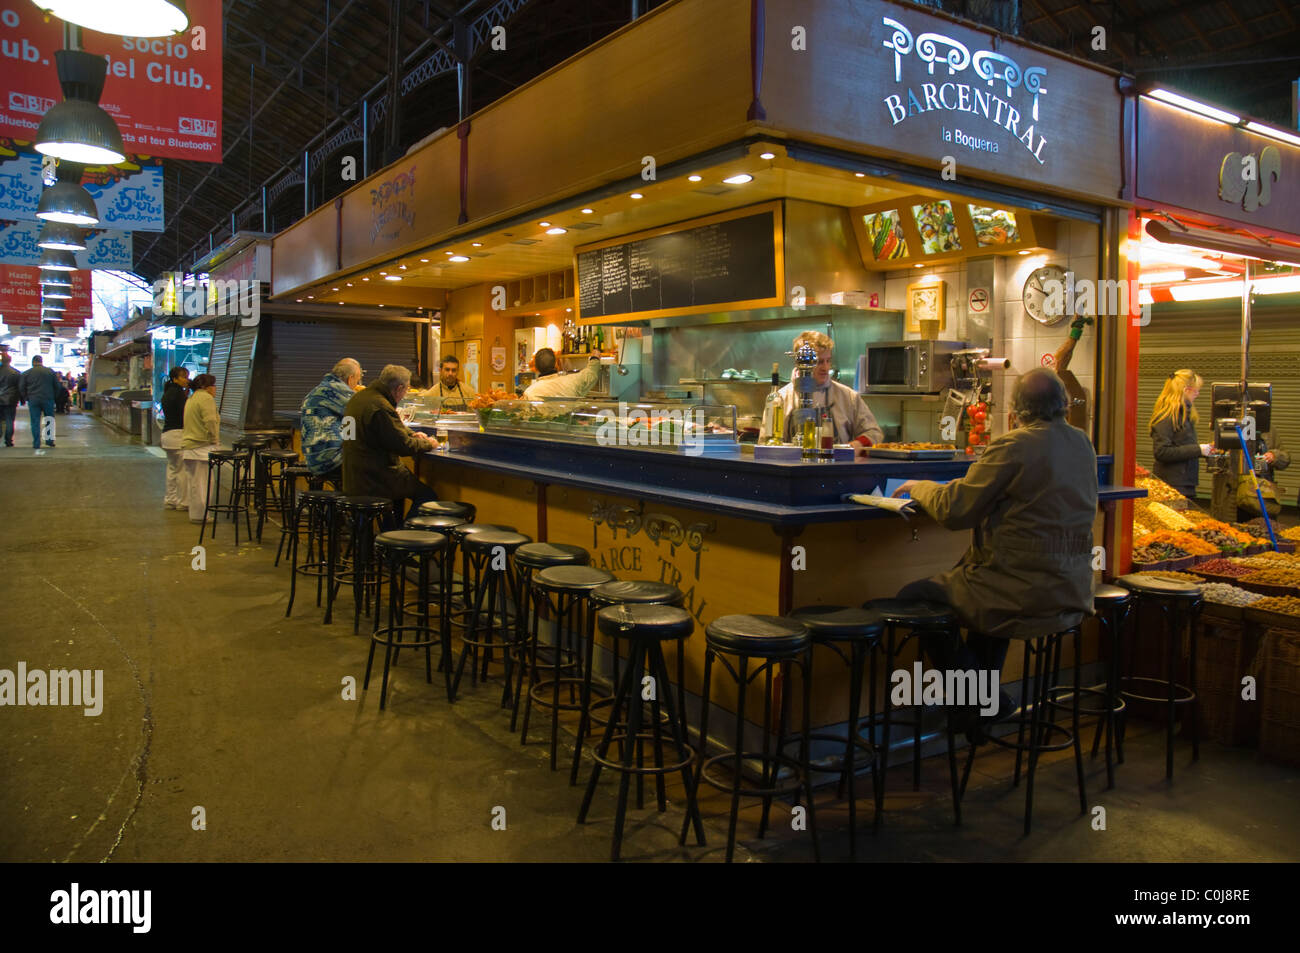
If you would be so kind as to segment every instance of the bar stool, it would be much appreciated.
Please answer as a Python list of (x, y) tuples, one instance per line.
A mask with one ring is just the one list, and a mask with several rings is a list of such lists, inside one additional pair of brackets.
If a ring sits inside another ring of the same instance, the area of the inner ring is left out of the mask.
[[(579, 546), (568, 544), (533, 542), (520, 547), (514, 554), (514, 565), (518, 577), (520, 602), (516, 609), (515, 618), (518, 629), (516, 639), (521, 646), (520, 667), (517, 672), (516, 685), (512, 708), (511, 731), (517, 730), (517, 722), (524, 669), (526, 668), (530, 649), (536, 641), (537, 617), (532, 611), (533, 596), (532, 583), (534, 572), (554, 566), (568, 565), (587, 566), (590, 562), (590, 556), (587, 550)], [(536, 670), (529, 670), (530, 688), (536, 683)], [(531, 635), (527, 624), (531, 614), (533, 621)]]
[(257, 539), (260, 544), (267, 514), (270, 504), (279, 509), (279, 495), (280, 473), (287, 466), (299, 464), (299, 454), (295, 451), (266, 447), (255, 452), (256, 480), (257, 491), (256, 502), (258, 516)]
[[(384, 666), (381, 686), (380, 709), (384, 710), (390, 668), (400, 648), (424, 648), (426, 657), (426, 681), (432, 685), (431, 647), (437, 640), (445, 657), (449, 647), (445, 608), (446, 589), (439, 589), (440, 619), (437, 638), (430, 623), (428, 598), (432, 569), (440, 576), (443, 572), (442, 557), (447, 551), (449, 540), (442, 534), (424, 531), (399, 530), (380, 533), (374, 540), (374, 548), (379, 570), (376, 575), (375, 620), (362, 689), (368, 689), (376, 645), (385, 645)], [(410, 562), (416, 562), (418, 577), (418, 625), (405, 624), (405, 570)], [(380, 626), (383, 580), (386, 569), (389, 583), (389, 594), (387, 624)], [(450, 668), (439, 665), (445, 671), (449, 700), (451, 687)], [(414, 631), (416, 638), (405, 642), (403, 634)]]
[[(447, 537), (448, 543), (447, 550), (440, 555), (441, 570), (438, 579), (429, 583), (439, 591), (444, 587), (450, 588), (452, 584), (452, 575), (451, 570), (454, 564), (454, 545), (449, 531), (463, 525), (473, 525), (467, 523), (463, 516), (412, 516), (404, 522), (403, 529), (411, 531), (421, 531), (438, 533)], [(444, 608), (440, 597), (440, 612), (450, 612), (450, 603)]]
[[(246, 482), (251, 460), (250, 451), (233, 450), (213, 450), (209, 452), (204, 517), (200, 532), (199, 545), (203, 543), (208, 513), (212, 514), (212, 536), (214, 540), (216, 527), (220, 515), (229, 515), (234, 523), (235, 543), (239, 545), (238, 518), (241, 512), (245, 519), (248, 538), (250, 542), (253, 536), (247, 498), (241, 498), (240, 487)], [(221, 503), (221, 471), (224, 464), (232, 468), (232, 485), (230, 503)], [(216, 489), (214, 501), (213, 483)]]
[[(681, 772), (687, 799), (686, 815), (680, 839), (684, 845), (687, 832), (693, 825), (698, 846), (706, 845), (696, 797), (698, 782), (693, 776), (692, 764), (697, 754), (686, 742), (686, 724), (679, 717), (663, 655), (662, 642), (676, 640), (680, 656), (683, 641), (693, 633), (694, 621), (685, 609), (663, 605), (620, 604), (600, 609), (595, 616), (597, 628), (605, 637), (628, 642), (628, 665), (616, 689), (611, 716), (592, 754), (594, 763), (577, 820), (585, 824), (603, 767), (620, 774), (611, 859), (619, 860), (624, 829), (630, 781), (633, 775), (661, 777)], [(642, 728), (642, 685), (647, 673), (656, 689), (651, 696), (651, 734), (647, 737)], [(676, 752), (676, 762), (664, 763), (660, 711), (661, 703)], [(633, 764), (633, 752), (647, 740), (654, 741), (654, 765)], [(610, 747), (617, 742), (621, 756), (617, 762), (609, 757)], [(666, 801), (661, 797), (658, 810), (666, 810)]]
[[(583, 680), (580, 717), (570, 779), (571, 786), (577, 783), (584, 743), (588, 729), (593, 722), (603, 727), (606, 723), (593, 714), (596, 709), (613, 703), (612, 692), (605, 697), (592, 701), (595, 647), (595, 615), (600, 609), (617, 605), (664, 605), (681, 608), (684, 602), (684, 595), (678, 587), (663, 582), (635, 580), (613, 580), (593, 589), (588, 595), (588, 613), (586, 621), (586, 653)], [(676, 653), (678, 696), (681, 707), (679, 713), (681, 724), (686, 725), (684, 678), (684, 656), (680, 651)], [(619, 685), (619, 642), (616, 638), (613, 642), (613, 664), (611, 686)], [(638, 805), (643, 804), (642, 777), (638, 774)]]
[[(883, 809), (883, 786), (879, 769), (879, 755), (871, 742), (861, 739), (861, 696), (867, 662), (871, 662), (869, 684), (875, 685), (877, 649), (885, 626), (880, 615), (870, 610), (835, 606), (810, 606), (794, 610), (789, 617), (802, 623), (810, 629), (814, 647), (824, 647), (835, 653), (850, 670), (849, 711), (848, 726), (844, 740), (828, 733), (812, 733), (809, 740), (843, 742), (844, 750), (840, 773), (840, 794), (842, 798), (847, 781), (849, 810), (850, 858), (856, 858), (856, 775), (859, 767), (858, 750), (863, 752), (871, 769), (875, 810), (874, 823), (878, 828)], [(840, 646), (845, 644), (849, 647), (848, 656)]]
[[(590, 592), (615, 578), (612, 573), (585, 565), (558, 565), (540, 569), (532, 579), (532, 626), (526, 642), (520, 643), (514, 708), (517, 712), (523, 681), (523, 670), (528, 669), (530, 682), (525, 701), (520, 743), (525, 746), (533, 704), (551, 708), (550, 762), (552, 771), (556, 770), (558, 759), (559, 714), (561, 710), (577, 711), (582, 709), (574, 700), (575, 689), (584, 683), (581, 675), (586, 611)], [(550, 650), (551, 660), (549, 677), (538, 679), (541, 608), (546, 608), (546, 615), (555, 620), (555, 643)], [(569, 685), (570, 700), (567, 704), (560, 701), (561, 685)], [(584, 550), (581, 557), (588, 558)]]
[[(695, 781), (697, 790), (701, 782), (732, 795), (726, 861), (733, 860), (740, 796), (761, 797), (765, 806), (758, 836), (764, 836), (772, 797), (801, 793), (807, 802), (808, 829), (812, 837), (814, 858), (820, 862), (809, 758), (809, 738), (811, 715), (813, 639), (809, 627), (800, 621), (775, 616), (738, 614), (719, 617), (706, 627), (706, 649), (700, 734), (700, 760)], [(738, 684), (736, 716), (734, 749), (704, 760), (703, 751), (707, 740), (713, 666), (718, 660)], [(773, 667), (785, 663), (799, 667), (803, 700), (799, 758), (793, 759), (785, 754), (790, 693), (788, 689), (782, 692), (775, 749), (771, 744)], [(765, 677), (761, 752), (745, 751), (745, 711), (749, 685), (762, 673)], [(759, 787), (742, 787), (744, 762), (757, 760), (763, 769)], [(730, 762), (733, 776), (730, 783), (711, 777), (709, 769), (720, 762)], [(778, 783), (782, 766), (791, 769), (794, 779), (783, 784)], [(751, 659), (763, 660), (751, 675), (749, 669)], [(685, 844), (686, 828), (684, 824), (679, 842)], [(735, 657), (738, 666), (733, 667), (727, 657)]]
[[(335, 491), (310, 489), (298, 494), (290, 523), (289, 538), (290, 546), (291, 586), (286, 618), (290, 616), (295, 598), (298, 575), (313, 577), (317, 580), (317, 606), (321, 606), (322, 586), (327, 586), (332, 592), (334, 564), (332, 554), (334, 546), (335, 506), (340, 494)], [(307, 540), (307, 552), (304, 560), (299, 562), (300, 541), (305, 532)]]
[[(1146, 604), (1154, 605), (1161, 615), (1168, 648), (1164, 677), (1134, 676), (1132, 654), (1126, 674), (1120, 680), (1122, 698), (1127, 702), (1138, 701), (1161, 703), (1166, 706), (1166, 778), (1172, 780), (1174, 735), (1178, 705), (1191, 705), (1192, 762), (1199, 761), (1199, 743), (1196, 682), (1197, 623), (1202, 605), (1201, 588), (1193, 583), (1131, 573), (1115, 581), (1132, 592), (1139, 619), (1141, 607)], [(1188, 685), (1177, 683), (1179, 655), (1184, 631), (1188, 634)], [(1136, 690), (1144, 686), (1163, 692), (1159, 695), (1145, 695)], [(1127, 715), (1120, 722), (1119, 742), (1121, 749)], [(1138, 639), (1133, 638), (1133, 653)]]
[(465, 522), (473, 523), (476, 515), (476, 507), (472, 504), (456, 501), (433, 500), (424, 502), (418, 507), (416, 515), (425, 516), (452, 516), (463, 517)]
[(277, 499), (280, 521), (280, 537), (274, 564), (277, 567), (285, 548), (285, 544), (293, 530), (294, 514), (297, 503), (297, 480), (311, 480), (311, 471), (306, 465), (297, 464), (282, 466), (278, 475), (278, 484)]
[[(943, 635), (954, 639), (959, 638), (959, 621), (950, 606), (928, 602), (892, 599), (877, 599), (865, 602), (862, 609), (877, 612), (885, 627), (883, 643), (886, 679), (895, 669), (897, 656), (903, 647), (914, 638), (919, 639), (926, 635)], [(890, 744), (893, 709), (891, 693), (887, 691), (884, 699), (882, 744), (879, 750), (882, 789), (887, 780), (890, 756)], [(913, 791), (919, 791), (922, 729), (922, 709), (913, 711), (911, 725), (914, 729), (912, 751), (913, 773)], [(870, 687), (870, 703), (872, 714), (870, 742), (875, 745), (876, 678), (872, 677)], [(901, 626), (911, 630), (901, 640), (896, 633)]]
[(246, 451), (250, 454), (251, 460), (240, 486), (240, 493), (250, 507), (255, 507), (258, 493), (257, 455), (259, 451), (269, 448), (271, 444), (270, 438), (262, 435), (245, 435), (232, 442), (232, 449), (239, 451)]
[[(1075, 626), (1057, 633), (1021, 640), (1024, 644), (1018, 730), (1015, 739), (986, 735), (983, 740), (1017, 752), (1013, 786), (1019, 786), (1023, 754), (1029, 754), (1024, 821), (1025, 836), (1031, 832), (1034, 781), (1039, 757), (1042, 753), (1060, 751), (1073, 747), (1081, 814), (1087, 814), (1087, 800), (1079, 728), (1080, 674), (1082, 663), (1080, 626)], [(1051, 708), (1052, 692), (1059, 682), (1061, 643), (1068, 635), (1073, 641), (1073, 682), (1069, 689), (1071, 696), (1071, 724), (1068, 729), (1045, 716)], [(979, 739), (970, 745), (960, 787), (956, 793), (957, 824), (961, 824), (960, 801), (965, 792)], [(1056, 742), (1048, 740), (1055, 732), (1063, 739)], [(949, 726), (950, 750), (953, 742), (950, 719)], [(1031, 667), (1033, 674), (1032, 689), (1030, 683)], [(1027, 727), (1029, 738), (1025, 738)]]
[[(485, 681), (493, 647), (503, 648), (505, 665), (505, 680), (502, 697), (502, 707), (509, 696), (513, 654), (517, 645), (507, 613), (507, 594), (517, 607), (519, 601), (517, 579), (509, 558), (519, 547), (532, 541), (527, 535), (502, 531), (487, 531), (464, 536), (461, 547), (474, 574), (475, 582), (472, 607), (461, 637), (462, 648), (453, 685), (453, 699), (458, 692), (466, 661), (472, 652), (474, 658), (471, 674), (472, 685), (477, 686), (478, 676), (479, 649), (483, 649), (483, 665), (482, 676)], [(493, 637), (499, 632), (500, 642), (494, 642)]]
[[(333, 603), (339, 588), (348, 581), (352, 584), (354, 599), (354, 634), (358, 634), (363, 602), (369, 615), (369, 598), (376, 585), (378, 573), (373, 564), (374, 540), (383, 530), (383, 522), (392, 509), (393, 501), (387, 498), (371, 496), (341, 496), (336, 497), (335, 508), (336, 527), (331, 535), (334, 542), (329, 551), (331, 586), (327, 603), (324, 624), (331, 624)], [(343, 527), (349, 531), (348, 549), (339, 555), (339, 540)]]
[(493, 531), (516, 533), (516, 527), (500, 524), (462, 523), (445, 531), (451, 538), (451, 550), (448, 557), (454, 567), (456, 555), (459, 551), (461, 559), (461, 583), (458, 597), (453, 590), (453, 606), (450, 611), (452, 625), (458, 628), (465, 628), (472, 607), (475, 584), (471, 579), (469, 559), (462, 546), (464, 537), (482, 532)]

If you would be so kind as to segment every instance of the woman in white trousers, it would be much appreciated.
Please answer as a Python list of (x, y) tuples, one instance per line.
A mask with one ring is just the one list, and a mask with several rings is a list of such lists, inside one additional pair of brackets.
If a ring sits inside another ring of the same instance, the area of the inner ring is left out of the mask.
[(187, 475), (189, 514), (192, 523), (204, 522), (208, 479), (208, 452), (218, 448), (220, 439), (220, 421), (215, 402), (215, 376), (208, 374), (202, 374), (195, 377), (190, 385), (193, 394), (185, 404), (183, 436), (181, 447)]
[(183, 454), (184, 409), (190, 393), (187, 367), (179, 365), (171, 369), (161, 400), (164, 422), (159, 446), (165, 451), (167, 461), (164, 509), (188, 509), (189, 500), (187, 476)]

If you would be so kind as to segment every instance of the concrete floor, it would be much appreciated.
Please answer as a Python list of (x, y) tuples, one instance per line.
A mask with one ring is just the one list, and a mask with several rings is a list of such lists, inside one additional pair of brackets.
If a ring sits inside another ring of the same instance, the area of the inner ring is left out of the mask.
[[(207, 571), (190, 568), (197, 532), (184, 513), (162, 510), (163, 461), (133, 439), (88, 416), (59, 417), (57, 448), (33, 455), (23, 413), (14, 449), (0, 449), (0, 552), (4, 552), (2, 669), (103, 669), (105, 703), (98, 718), (67, 707), (12, 707), (0, 712), (0, 861), (231, 861), (286, 860), (600, 861), (608, 858), (616, 785), (603, 782), (588, 825), (574, 822), (582, 792), (548, 770), (542, 743), (521, 747), (491, 688), (465, 689), (453, 708), (410, 657), (397, 670), (387, 712), (378, 712), (377, 692), (343, 701), (342, 681), (362, 676), (368, 642), (345, 623), (322, 626), (322, 612), (303, 596), (286, 621), (287, 572), (272, 567), (276, 542), (235, 546), (228, 523), (207, 547)], [(1153, 725), (1135, 724), (1115, 791), (1106, 792), (1102, 762), (1088, 762), (1089, 805), (1106, 809), (1105, 831), (1079, 815), (1072, 764), (1058, 755), (1040, 767), (1033, 835), (1022, 837), (1023, 788), (1011, 788), (1011, 756), (982, 748), (964, 805), (965, 826), (953, 828), (945, 759), (927, 759), (920, 793), (910, 792), (905, 769), (891, 775), (884, 827), (873, 835), (867, 779), (862, 782), (860, 859), (896, 861), (1292, 861), (1300, 859), (1300, 771), (1260, 762), (1253, 752), (1205, 744), (1198, 765), (1180, 743), (1172, 785), (1163, 780), (1163, 734)], [(708, 848), (679, 848), (680, 788), (669, 787), (669, 812), (634, 811), (623, 852), (630, 861), (722, 860), (728, 798), (712, 792), (703, 799)], [(790, 829), (790, 806), (777, 804), (767, 840), (741, 840), (737, 860), (811, 860), (809, 836)], [(824, 858), (848, 858), (847, 813), (831, 786), (817, 797)], [(757, 808), (741, 817), (741, 838), (754, 838)], [(505, 808), (506, 830), (492, 829), (496, 808)], [(206, 830), (193, 829), (198, 807), (206, 815)]]

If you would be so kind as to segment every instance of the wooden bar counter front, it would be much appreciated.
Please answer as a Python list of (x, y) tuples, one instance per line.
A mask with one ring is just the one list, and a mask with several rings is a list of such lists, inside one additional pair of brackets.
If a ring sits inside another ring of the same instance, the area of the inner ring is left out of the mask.
[[(421, 476), (444, 499), (471, 502), (482, 522), (508, 524), (537, 540), (579, 545), (591, 552), (592, 564), (622, 579), (663, 581), (680, 587), (698, 629), (685, 646), (686, 691), (699, 698), (705, 650), (704, 627), (718, 616), (737, 613), (778, 615), (811, 604), (859, 605), (867, 599), (892, 596), (906, 583), (950, 568), (969, 545), (969, 534), (945, 530), (924, 516), (908, 521), (867, 507), (839, 502), (844, 492), (869, 492), (889, 479), (918, 478), (951, 479), (964, 473), (970, 461), (797, 464), (755, 462), (749, 457), (693, 457), (662, 451), (576, 445), (539, 438), (450, 430), (450, 449), (429, 454), (419, 462)], [(848, 715), (848, 678), (845, 666), (830, 653), (819, 653), (814, 674), (813, 718), (818, 727), (843, 723)], [(715, 680), (714, 702), (734, 711), (736, 698), (728, 679)], [(1127, 491), (1108, 485), (1110, 457), (1099, 460), (1103, 502)], [(1020, 652), (1011, 651), (1001, 678), (1006, 682), (1019, 678)], [(760, 679), (752, 686), (749, 711), (762, 711)], [(1085, 646), (1085, 661), (1097, 658), (1091, 638)], [(898, 659), (900, 666), (911, 668), (915, 651)], [(1099, 511), (1095, 537), (1101, 538), (1102, 519)], [(880, 672), (880, 688), (887, 684), (888, 673)]]

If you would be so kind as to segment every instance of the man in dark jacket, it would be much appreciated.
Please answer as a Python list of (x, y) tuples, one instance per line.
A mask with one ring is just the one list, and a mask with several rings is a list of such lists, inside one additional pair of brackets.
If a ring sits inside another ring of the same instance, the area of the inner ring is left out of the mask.
[(27, 402), (34, 449), (39, 449), (41, 444), (42, 417), (49, 418), (46, 446), (54, 448), (54, 408), (57, 380), (54, 372), (43, 366), (43, 360), (39, 355), (34, 357), (32, 367), (20, 376), (20, 399)]
[(190, 394), (188, 369), (183, 366), (172, 367), (160, 402), (164, 417), (163, 430), (160, 440), (160, 445), (167, 455), (164, 509), (189, 509), (189, 495), (187, 474), (184, 461), (183, 440), (185, 406)]
[(0, 428), (3, 432), (4, 446), (13, 447), (14, 424), (19, 400), (20, 374), (12, 366), (10, 354), (7, 350), (0, 354)]
[[(396, 365), (386, 365), (374, 383), (355, 394), (346, 405), (343, 418), (343, 490), (346, 495), (383, 497), (398, 502), (404, 499), (412, 500), (412, 512), (420, 503), (437, 498), (435, 492), (400, 463), (400, 456), (414, 456), (434, 448), (436, 444), (426, 435), (413, 432), (401, 422), (395, 408), (409, 391), (410, 370)], [(355, 426), (355, 439), (346, 439), (349, 421)]]

